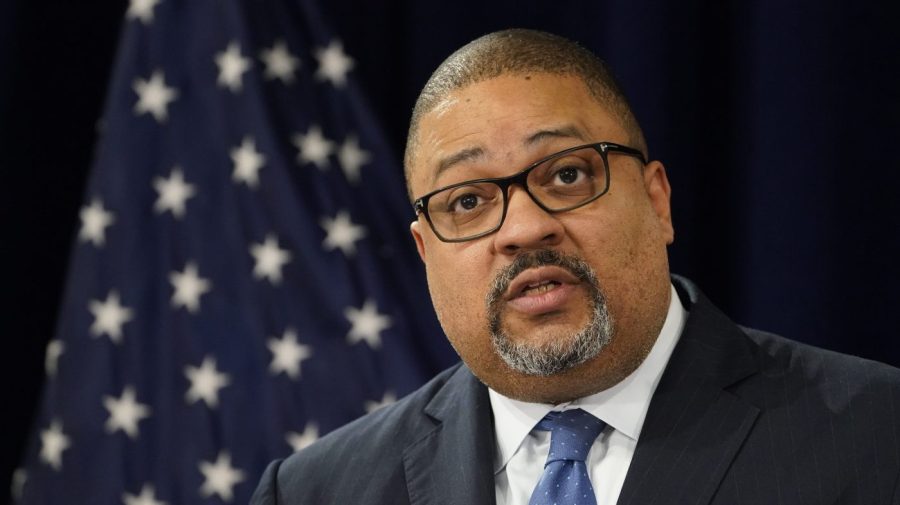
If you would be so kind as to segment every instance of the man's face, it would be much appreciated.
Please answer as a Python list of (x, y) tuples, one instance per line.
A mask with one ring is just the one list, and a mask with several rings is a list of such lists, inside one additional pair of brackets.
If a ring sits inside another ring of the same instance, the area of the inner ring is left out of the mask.
[[(460, 356), (483, 382), (505, 395), (527, 401), (558, 403), (597, 392), (620, 382), (644, 360), (663, 323), (668, 305), (669, 283), (666, 247), (674, 239), (669, 206), (670, 191), (663, 166), (657, 161), (644, 166), (635, 158), (610, 152), (610, 187), (606, 195), (578, 209), (552, 214), (541, 209), (519, 185), (510, 186), (508, 211), (502, 227), (495, 233), (463, 243), (442, 243), (422, 216), (410, 227), (426, 269), (432, 300), (444, 330)], [(512, 175), (539, 159), (569, 147), (603, 141), (629, 145), (628, 136), (614, 116), (598, 103), (577, 77), (540, 74), (505, 75), (470, 85), (454, 92), (421, 119), (409, 183), (416, 197), (447, 185), (472, 179)], [(573, 347), (597, 321), (598, 302), (611, 320), (608, 342), (596, 347), (586, 359), (542, 375), (511, 366), (499, 356), (498, 330), (501, 342), (541, 356), (555, 349)], [(581, 275), (579, 267), (588, 269), (596, 280)]]

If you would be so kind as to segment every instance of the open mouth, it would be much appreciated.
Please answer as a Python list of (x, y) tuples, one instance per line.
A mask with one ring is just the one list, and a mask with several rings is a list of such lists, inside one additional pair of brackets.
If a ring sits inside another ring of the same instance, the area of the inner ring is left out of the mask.
[(508, 301), (525, 296), (538, 296), (554, 290), (561, 286), (568, 285), (576, 285), (580, 283), (580, 279), (567, 270), (558, 266), (548, 265), (537, 267), (526, 270), (513, 279), (506, 292), (505, 298)]
[(567, 305), (576, 292), (580, 279), (566, 269), (555, 265), (546, 265), (526, 270), (513, 279), (507, 290), (504, 298), (508, 307), (521, 313), (532, 315), (536, 315), (559, 311)]
[(521, 294), (523, 296), (536, 296), (547, 292), (562, 284), (560, 282), (553, 280), (547, 280), (527, 285), (522, 289)]

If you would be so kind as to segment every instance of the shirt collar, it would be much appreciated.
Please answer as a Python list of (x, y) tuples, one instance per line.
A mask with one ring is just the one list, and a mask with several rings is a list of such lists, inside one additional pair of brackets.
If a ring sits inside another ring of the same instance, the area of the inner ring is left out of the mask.
[(666, 318), (659, 335), (650, 352), (639, 367), (622, 381), (608, 389), (592, 395), (559, 405), (532, 403), (511, 399), (489, 388), (489, 395), (494, 417), (494, 426), (498, 451), (495, 463), (495, 472), (503, 468), (538, 422), (551, 410), (565, 410), (571, 408), (580, 408), (590, 413), (633, 440), (638, 439), (653, 394), (682, 331), (686, 317), (686, 312), (675, 290), (671, 287), (670, 302)]

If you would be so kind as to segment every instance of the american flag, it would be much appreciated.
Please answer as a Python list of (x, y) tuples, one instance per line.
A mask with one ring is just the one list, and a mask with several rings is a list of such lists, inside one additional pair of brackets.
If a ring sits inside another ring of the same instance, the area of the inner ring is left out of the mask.
[(57, 332), (47, 348), (45, 392), (22, 466), (14, 475), (14, 501), (26, 504), (109, 504), (142, 505), (247, 502), (267, 462), (304, 447), (325, 433), (408, 392), (455, 359), (442, 337), (429, 303), (420, 266), (407, 231), (412, 212), (404, 192), (402, 170), (367, 106), (353, 74), (354, 62), (313, 1), (131, 0), (126, 14), (90, 180), (85, 195)]

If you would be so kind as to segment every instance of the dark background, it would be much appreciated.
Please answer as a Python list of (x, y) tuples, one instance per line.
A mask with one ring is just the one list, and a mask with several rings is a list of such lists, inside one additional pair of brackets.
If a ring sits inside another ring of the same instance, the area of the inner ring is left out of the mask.
[[(671, 250), (673, 271), (693, 278), (735, 321), (833, 349), (900, 365), (897, 324), (900, 272), (900, 164), (896, 150), (900, 137), (900, 19), (888, 2), (787, 1), (702, 1), (492, 2), (460, 0), (448, 6), (410, 0), (386, 2), (331, 0), (323, 7), (357, 65), (355, 71), (400, 158), (411, 104), (430, 73), (453, 49), (488, 31), (515, 26), (540, 28), (572, 37), (605, 57), (619, 77), (648, 138), (652, 157), (665, 162), (672, 183), (676, 241)], [(2, 169), (2, 341), (4, 397), (0, 482), (4, 490), (17, 463), (42, 383), (44, 347), (52, 335), (70, 248), (78, 228), (78, 213), (125, 3), (11, 0), (0, 6), (0, 157)], [(246, 8), (266, 8), (268, 2), (256, 1)]]

